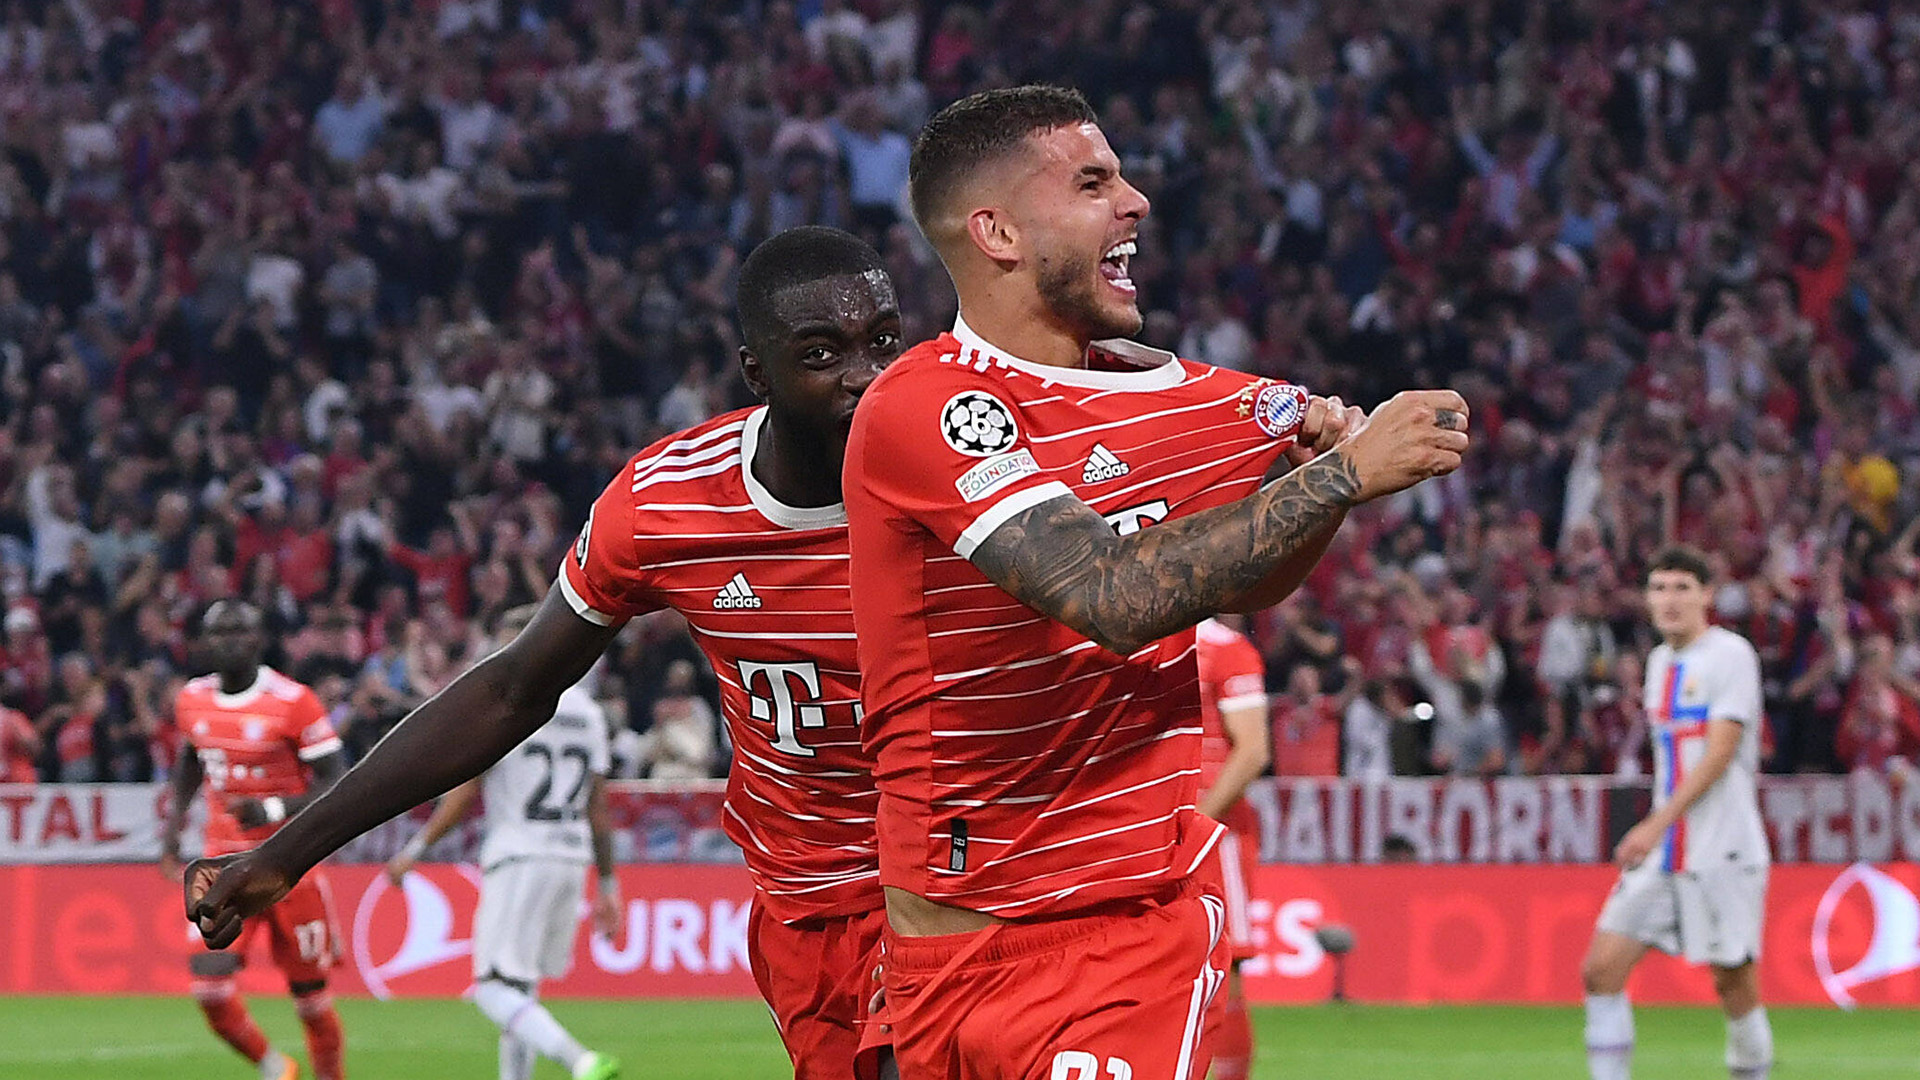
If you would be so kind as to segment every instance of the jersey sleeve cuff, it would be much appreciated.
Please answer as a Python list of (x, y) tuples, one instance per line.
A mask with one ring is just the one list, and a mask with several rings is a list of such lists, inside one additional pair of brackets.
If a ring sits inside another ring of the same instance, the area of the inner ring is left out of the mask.
[(1243, 708), (1266, 708), (1270, 699), (1266, 693), (1240, 695), (1216, 701), (1216, 708), (1222, 711), (1233, 710)]
[(614, 616), (600, 611), (592, 607), (577, 591), (564, 569), (558, 576), (557, 585), (562, 594), (576, 614), (587, 621), (603, 627), (610, 626), (616, 621)]
[(1036, 486), (1015, 491), (986, 509), (963, 530), (954, 545), (955, 552), (968, 560), (980, 544), (1010, 518), (1046, 501), (1063, 496), (1073, 496), (1073, 491), (1061, 481), (1049, 481)]
[(339, 737), (335, 736), (314, 744), (300, 748), (296, 753), (301, 760), (310, 762), (342, 749), (344, 745)]

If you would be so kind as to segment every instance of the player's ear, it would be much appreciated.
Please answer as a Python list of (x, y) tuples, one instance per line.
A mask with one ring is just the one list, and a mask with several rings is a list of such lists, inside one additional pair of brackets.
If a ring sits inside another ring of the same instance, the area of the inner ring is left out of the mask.
[(1018, 243), (1019, 235), (1010, 215), (1001, 210), (991, 207), (975, 209), (968, 215), (965, 222), (968, 240), (988, 258), (998, 264), (1009, 265), (1019, 260)]
[(768, 387), (765, 370), (760, 360), (749, 347), (743, 344), (738, 348), (738, 356), (743, 380), (754, 395), (764, 400), (768, 395)]

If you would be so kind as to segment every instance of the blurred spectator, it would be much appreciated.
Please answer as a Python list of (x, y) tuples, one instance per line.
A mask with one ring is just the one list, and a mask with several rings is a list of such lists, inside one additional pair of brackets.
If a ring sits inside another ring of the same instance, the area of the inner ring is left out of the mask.
[[(772, 232), (807, 222), (859, 228), (880, 244), (919, 337), (950, 323), (954, 296), (898, 201), (912, 135), (933, 109), (981, 87), (1033, 80), (1082, 86), (1129, 178), (1153, 200), (1132, 265), (1151, 342), (1371, 406), (1408, 386), (1456, 386), (1472, 403), (1477, 447), (1459, 474), (1353, 515), (1297, 599), (1252, 621), (1276, 689), (1313, 666), (1323, 695), (1348, 693), (1346, 760), (1375, 776), (1382, 730), (1397, 772), (1427, 769), (1425, 733), (1481, 731), (1497, 712), (1513, 768), (1623, 770), (1643, 754), (1629, 665), (1651, 645), (1636, 593), (1649, 553), (1673, 539), (1701, 542), (1724, 563), (1717, 615), (1761, 649), (1776, 770), (1839, 769), (1842, 731), (1876, 730), (1886, 702), (1865, 643), (1885, 634), (1898, 678), (1920, 678), (1915, 546), (1920, 514), (1920, 80), (1920, 24), (1899, 5), (1414, 4), (1372, 14), (1351, 0), (1039, 6), (836, 0), (804, 5), (247, 4), (197, 0), (190, 20), (168, 5), (132, 5), (75, 33), (72, 4), (12, 4), (0, 53), (0, 605), (6, 610), (0, 690), (43, 731), (46, 709), (76, 710), (53, 657), (81, 653), (103, 691), (94, 769), (118, 776), (144, 722), (135, 708), (193, 673), (179, 631), (197, 603), (241, 591), (270, 606), (288, 652), (331, 676), (350, 744), (362, 748), (477, 650), (453, 624), (540, 596), (594, 494), (631, 454), (668, 431), (741, 404), (730, 288), (740, 257)], [(635, 730), (649, 727), (672, 660), (693, 660), (700, 699), (718, 700), (683, 628), (636, 619), (607, 664)], [(1400, 723), (1425, 697), (1438, 723)]]
[(43, 750), (39, 735), (25, 713), (0, 705), (0, 783), (35, 783), (38, 779), (36, 762)]
[(1468, 680), (1460, 684), (1458, 704), (1451, 710), (1436, 709), (1430, 761), (1435, 771), (1460, 776), (1488, 776), (1507, 771), (1506, 726), (1498, 707), (1488, 700), (1486, 688), (1480, 682)]
[(1350, 681), (1349, 689), (1337, 695), (1323, 691), (1319, 668), (1309, 665), (1293, 668), (1285, 693), (1274, 698), (1271, 716), (1274, 752), (1274, 774), (1281, 776), (1338, 776), (1341, 772), (1341, 741), (1343, 718), (1359, 688), (1356, 682)]
[(1920, 687), (1893, 670), (1894, 652), (1892, 639), (1884, 633), (1873, 633), (1862, 642), (1856, 672), (1847, 691), (1845, 715), (1839, 731), (1836, 752), (1841, 763), (1848, 768), (1884, 771), (1903, 786), (1920, 768)]
[(695, 694), (695, 669), (691, 662), (679, 659), (668, 666), (661, 695), (652, 708), (652, 725), (644, 735), (638, 758), (648, 779), (667, 780), (701, 779), (711, 776), (717, 763), (716, 727), (717, 717), (706, 701)]
[[(1394, 726), (1406, 718), (1409, 703), (1396, 680), (1370, 679), (1360, 685), (1358, 693), (1353, 695), (1342, 718), (1342, 774), (1350, 778), (1371, 781), (1385, 780), (1395, 775), (1393, 751)], [(1360, 669), (1358, 662), (1353, 661), (1355, 671)]]

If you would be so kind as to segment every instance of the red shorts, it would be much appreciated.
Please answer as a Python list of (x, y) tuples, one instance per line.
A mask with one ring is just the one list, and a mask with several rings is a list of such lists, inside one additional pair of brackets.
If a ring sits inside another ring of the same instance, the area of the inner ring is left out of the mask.
[(1249, 912), (1249, 889), (1257, 862), (1259, 843), (1258, 818), (1243, 801), (1228, 815), (1227, 830), (1196, 871), (1196, 876), (1225, 899), (1227, 914), (1227, 935), (1234, 962), (1242, 961), (1257, 955)]
[[(304, 876), (286, 896), (263, 913), (245, 921), (240, 937), (227, 949), (244, 964), (262, 931), (269, 937), (271, 959), (290, 983), (324, 982), (341, 954), (341, 943), (333, 906), (331, 889), (323, 870), (315, 869)], [(190, 927), (191, 939), (199, 941), (198, 931)]]
[(1222, 901), (1196, 882), (1186, 882), (1155, 898), (1104, 906), (1094, 912), (1053, 920), (1007, 924), (965, 934), (918, 938), (888, 934), (885, 979), (895, 1053), (902, 1076), (962, 1080), (1114, 1080), (1127, 1077), (1198, 1080), (1208, 1071), (1201, 1040), (1207, 1008), (1225, 980), (1228, 963)]
[(770, 1008), (794, 1067), (795, 1080), (870, 1080), (877, 1075), (879, 1052), (892, 1040), (869, 1021), (869, 1004), (878, 987), (872, 973), (880, 963), (885, 914), (879, 910), (788, 925), (766, 913), (764, 907), (755, 903), (748, 919), (748, 953), (754, 979)]

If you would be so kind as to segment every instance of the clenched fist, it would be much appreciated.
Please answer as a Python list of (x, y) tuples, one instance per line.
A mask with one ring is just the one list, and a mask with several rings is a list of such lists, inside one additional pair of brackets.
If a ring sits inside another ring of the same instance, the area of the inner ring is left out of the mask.
[(1469, 445), (1467, 404), (1459, 394), (1449, 390), (1404, 391), (1374, 409), (1357, 431), (1351, 432), (1341, 446), (1360, 483), (1356, 501), (1363, 502), (1403, 490), (1429, 478), (1447, 475), (1458, 468)]
[(207, 859), (197, 859), (187, 866), (185, 878), (187, 917), (196, 924), (206, 944), (213, 949), (223, 948), (239, 937), (245, 919), (263, 911), (286, 895), (299, 878), (259, 860), (257, 851)]
[(1358, 407), (1346, 405), (1338, 395), (1323, 398), (1316, 396), (1311, 397), (1295, 443), (1284, 452), (1290, 464), (1297, 467), (1332, 448), (1365, 423), (1366, 413)]

